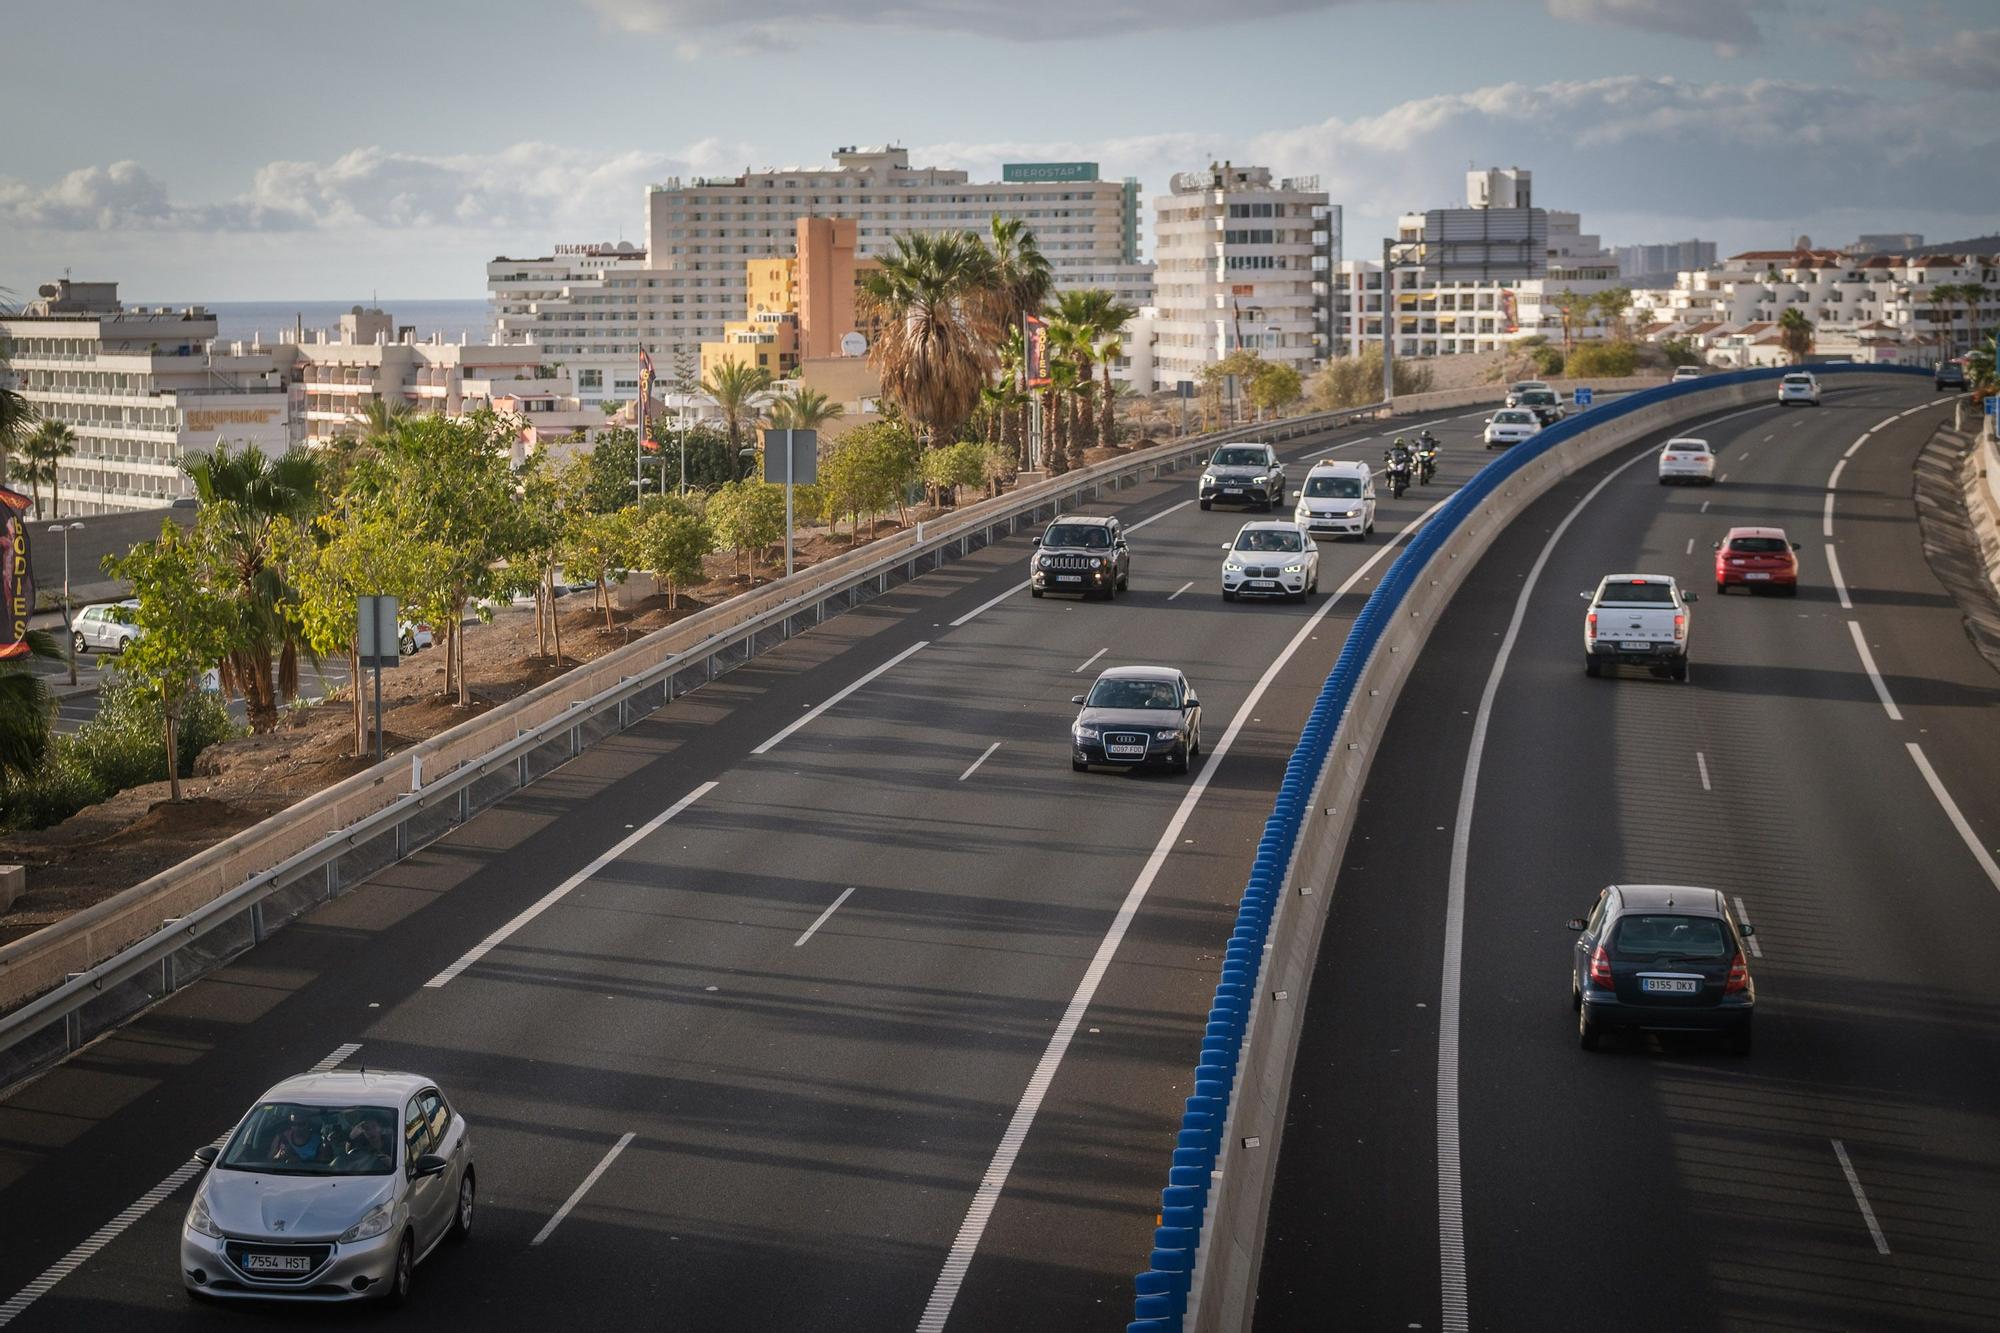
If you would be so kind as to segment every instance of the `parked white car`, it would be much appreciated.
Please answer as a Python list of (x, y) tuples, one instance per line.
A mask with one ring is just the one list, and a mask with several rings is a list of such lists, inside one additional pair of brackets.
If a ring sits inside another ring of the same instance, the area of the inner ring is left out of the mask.
[(91, 652), (122, 652), (146, 632), (135, 623), (133, 615), (139, 604), (134, 598), (116, 603), (86, 604), (71, 621), (71, 636), (73, 649), (79, 655)]
[(1234, 542), (1223, 546), (1226, 555), (1221, 574), (1223, 600), (1233, 601), (1239, 596), (1285, 598), (1299, 601), (1317, 590), (1320, 558), (1318, 547), (1306, 530), (1296, 523), (1276, 520), (1245, 523)]
[(1698, 379), (1702, 377), (1702, 372), (1699, 367), (1692, 365), (1683, 365), (1676, 368), (1670, 382), (1676, 383)]
[(1681, 682), (1687, 679), (1691, 618), (1687, 604), (1696, 601), (1696, 594), (1682, 591), (1671, 576), (1634, 573), (1606, 575), (1595, 591), (1579, 594), (1589, 602), (1584, 631), (1587, 676), (1599, 677), (1607, 666), (1638, 665)]
[(1713, 484), (1715, 479), (1715, 456), (1705, 440), (1694, 438), (1676, 438), (1668, 441), (1659, 458), (1658, 477), (1660, 484), (1685, 483)]
[(1370, 466), (1364, 462), (1348, 460), (1327, 460), (1314, 465), (1300, 488), (1293, 521), (1313, 536), (1328, 535), (1363, 539), (1374, 530), (1376, 515), (1376, 490)]
[(1779, 383), (1778, 398), (1780, 405), (1788, 406), (1794, 403), (1806, 403), (1816, 407), (1821, 405), (1821, 389), (1816, 377), (1807, 372), (1794, 372), (1784, 376)]
[(1508, 446), (1530, 438), (1541, 431), (1542, 425), (1536, 413), (1528, 408), (1503, 408), (1487, 419), (1483, 434), (1484, 446), (1489, 449)]

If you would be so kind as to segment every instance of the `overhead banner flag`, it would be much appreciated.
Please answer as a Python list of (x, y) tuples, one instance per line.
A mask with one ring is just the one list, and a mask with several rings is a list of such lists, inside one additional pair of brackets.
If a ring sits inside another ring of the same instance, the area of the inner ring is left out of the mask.
[(645, 451), (658, 452), (658, 443), (650, 437), (650, 410), (651, 391), (655, 373), (653, 361), (648, 353), (642, 349), (640, 353), (639, 392), (637, 414), (637, 435)]
[(0, 625), (0, 659), (15, 659), (29, 655), (29, 620), (35, 606), (35, 593), (30, 560), (29, 524), (26, 516), (32, 504), (31, 498), (0, 485), (0, 607), (4, 607), (4, 625)]
[(1046, 388), (1052, 383), (1049, 357), (1047, 321), (1034, 316), (1025, 316), (1024, 320), (1023, 337), (1025, 385), (1029, 388)]

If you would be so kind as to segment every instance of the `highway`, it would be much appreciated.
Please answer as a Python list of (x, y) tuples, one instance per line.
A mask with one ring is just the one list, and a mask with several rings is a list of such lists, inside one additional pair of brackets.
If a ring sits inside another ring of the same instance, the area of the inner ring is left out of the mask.
[[(199, 1309), (180, 1292), (174, 1244), (189, 1195), (184, 1164), (277, 1079), (324, 1061), (430, 1072), (471, 1121), (482, 1200), (474, 1241), (421, 1267), (411, 1317), (454, 1328), (651, 1327), (669, 1320), (705, 1330), (1104, 1329), (1125, 1320), (1225, 935), (1279, 775), (1351, 617), (1387, 563), (1389, 539), (1484, 461), (1473, 412), (1435, 423), (1447, 449), (1441, 482), (1383, 504), (1369, 543), (1325, 545), (1320, 596), (1302, 605), (1221, 603), (1220, 550), (1248, 515), (1196, 508), (1192, 473), (1118, 493), (1133, 538), (1132, 590), (1111, 605), (1025, 595), (1026, 535), (914, 581), (740, 668), (378, 876), (0, 1102), (0, 1323), (30, 1329), (290, 1326), (290, 1314)], [(1066, 760), (1070, 702), (1102, 667), (1137, 661), (1180, 665), (1202, 694), (1207, 761), (1189, 778), (1072, 773)], [(1379, 457), (1378, 428), (1355, 428), (1287, 449), (1295, 489), (1308, 455)]]
[[(2000, 682), (1963, 633), (1960, 614), (1926, 564), (1911, 490), (1914, 459), (1950, 406), (1929, 388), (1831, 383), (1823, 409), (1756, 408), (1696, 430), (1720, 450), (1714, 488), (1661, 488), (1652, 469), (1659, 436), (1569, 478), (1502, 533), (1440, 619), (1399, 701), (1368, 781), (1325, 931), (1292, 1090), (1257, 1307), (1256, 1328), (1989, 1330), (2000, 1326), (2000, 880), (1991, 856), (2000, 843)], [(1741, 1060), (1694, 1039), (1611, 1038), (1597, 1055), (1579, 1050), (1566, 977), (1576, 917), (1612, 882), (1686, 883), (1724, 889), (1756, 927), (1757, 1048)], [(1584, 676), (1579, 592), (1623, 571), (1669, 572), (1694, 591), (1691, 682)], [(1797, 599), (1714, 594), (1711, 547), (1729, 525), (1780, 524), (1804, 547)]]

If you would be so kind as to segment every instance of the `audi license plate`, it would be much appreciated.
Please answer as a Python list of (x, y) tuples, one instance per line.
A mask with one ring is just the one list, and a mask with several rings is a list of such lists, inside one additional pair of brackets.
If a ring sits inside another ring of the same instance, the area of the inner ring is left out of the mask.
[(303, 1274), (311, 1271), (310, 1257), (303, 1255), (259, 1254), (252, 1253), (245, 1256), (244, 1265), (245, 1271), (284, 1274)]
[(1699, 980), (1692, 978), (1658, 977), (1641, 977), (1641, 987), (1643, 991), (1651, 993), (1688, 994), (1697, 993), (1700, 987)]
[(1106, 754), (1113, 758), (1143, 758), (1146, 752), (1144, 746), (1119, 746), (1106, 746)]
[(1646, 641), (1621, 641), (1620, 646), (1621, 650), (1630, 651), (1645, 651), (1651, 648), (1651, 643)]

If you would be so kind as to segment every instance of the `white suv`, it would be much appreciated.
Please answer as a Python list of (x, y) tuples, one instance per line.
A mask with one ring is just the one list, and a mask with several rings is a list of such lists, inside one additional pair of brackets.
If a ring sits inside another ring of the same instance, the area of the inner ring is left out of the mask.
[(1780, 382), (1778, 392), (1778, 403), (1787, 406), (1793, 403), (1806, 403), (1816, 407), (1821, 405), (1821, 393), (1819, 384), (1812, 374), (1805, 372), (1793, 372), (1785, 375)]
[(1376, 493), (1371, 470), (1365, 462), (1343, 460), (1321, 462), (1312, 467), (1299, 491), (1294, 517), (1296, 524), (1315, 537), (1325, 534), (1362, 540), (1374, 531), (1376, 514)]

